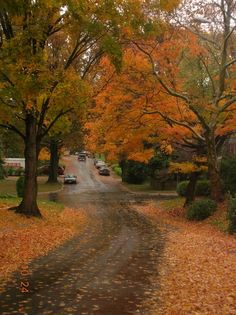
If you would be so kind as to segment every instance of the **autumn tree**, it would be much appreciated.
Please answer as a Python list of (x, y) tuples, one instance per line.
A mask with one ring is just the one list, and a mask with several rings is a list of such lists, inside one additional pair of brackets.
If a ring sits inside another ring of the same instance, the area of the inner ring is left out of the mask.
[(84, 142), (85, 136), (84, 121), (80, 119), (74, 119), (76, 120), (72, 120), (70, 131), (65, 135), (64, 140), (64, 148), (68, 149), (69, 150), (73, 153), (84, 150), (85, 146), (85, 140)]
[[(183, 128), (189, 131), (196, 140), (204, 143), (207, 149), (208, 171), (211, 183), (211, 195), (213, 199), (220, 201), (223, 197), (220, 181), (217, 152), (217, 138), (220, 142), (235, 131), (235, 106), (236, 102), (235, 87), (235, 53), (233, 40), (235, 32), (235, 14), (236, 6), (234, 1), (228, 0), (211, 1), (195, 3), (196, 13), (198, 8), (202, 14), (201, 18), (194, 16), (190, 19), (185, 11), (185, 23), (185, 27), (172, 26), (178, 33), (166, 42), (155, 41), (152, 45), (145, 43), (136, 45), (149, 60), (153, 75), (166, 93), (173, 97), (173, 106), (164, 108), (157, 104), (145, 112), (151, 114), (157, 113), (169, 124)], [(166, 57), (160, 60), (160, 53), (166, 50)], [(187, 112), (194, 116), (191, 120), (186, 119)], [(203, 23), (209, 27), (200, 27), (198, 23)], [(191, 20), (193, 24), (187, 24), (186, 20)]]
[[(121, 66), (122, 53), (120, 44), (127, 34), (137, 33), (141, 34), (150, 30), (150, 10), (154, 16), (157, 5), (153, 3), (151, 7), (147, 4), (137, 0), (133, 1), (102, 1), (68, 0), (65, 5), (65, 1), (59, 0), (49, 1), (43, 0), (1, 1), (0, 12), (0, 23), (1, 27), (0, 34), (0, 78), (1, 90), (0, 94), (1, 118), (0, 126), (17, 133), (23, 140), (25, 144), (25, 157), (26, 161), (25, 174), (25, 186), (23, 200), (17, 208), (17, 212), (29, 215), (41, 216), (37, 204), (37, 162), (42, 140), (54, 126), (59, 119), (80, 105), (80, 90), (84, 88), (87, 77), (94, 66), (103, 54), (108, 55), (118, 70)], [(69, 95), (74, 95), (78, 99), (72, 104), (66, 101)]]
[[(212, 188), (212, 199), (221, 200), (223, 196), (220, 184), (217, 158), (225, 141), (235, 130), (235, 100), (234, 53), (232, 39), (235, 31), (233, 15), (235, 8), (232, 2), (223, 1), (221, 6), (207, 2), (220, 25), (215, 33), (210, 29), (197, 30), (198, 32), (174, 25), (154, 39), (148, 40), (134, 41), (134, 46), (127, 51), (127, 66), (118, 78), (111, 73), (110, 81), (105, 82), (104, 92), (100, 94), (96, 100), (95, 114), (102, 119), (97, 122), (97, 134), (93, 142), (109, 152), (125, 151), (131, 156), (138, 149), (137, 155), (144, 157), (141, 147), (149, 138), (155, 141), (163, 139), (176, 142), (190, 148), (197, 153), (206, 154), (208, 159), (208, 170)], [(116, 131), (112, 127), (116, 122), (117, 126)], [(143, 54), (142, 58), (136, 49)], [(223, 24), (219, 19), (223, 16)]]
[(131, 46), (125, 50), (123, 67), (122, 71), (118, 74), (114, 72), (114, 68), (107, 58), (103, 58), (100, 64), (101, 68), (100, 77), (100, 90), (94, 100), (94, 104), (90, 111), (90, 119), (87, 125), (89, 131), (88, 142), (91, 150), (105, 153), (110, 160), (124, 160), (129, 159), (147, 163), (155, 153), (157, 147), (167, 151), (171, 154), (171, 142), (179, 141), (189, 133), (182, 128), (173, 128), (167, 124), (163, 119), (156, 114), (151, 115), (146, 115), (144, 111), (156, 102), (160, 102), (166, 107), (172, 105), (172, 98), (165, 93), (161, 93), (162, 87), (158, 85), (150, 70), (149, 60), (135, 46)]
[(24, 151), (24, 143), (21, 137), (15, 133), (6, 129), (0, 129), (0, 148), (1, 154), (4, 158), (23, 157)]

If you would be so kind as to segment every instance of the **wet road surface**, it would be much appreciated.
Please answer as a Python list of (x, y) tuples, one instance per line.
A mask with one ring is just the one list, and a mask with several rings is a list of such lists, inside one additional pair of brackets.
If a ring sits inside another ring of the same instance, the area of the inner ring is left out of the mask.
[(30, 274), (24, 277), (23, 281), (29, 284), (29, 293), (23, 293), (19, 291), (19, 282), (23, 279), (16, 271), (12, 281), (7, 284), (4, 292), (0, 294), (0, 314), (5, 315), (15, 314), (42, 315), (50, 314), (61, 315), (112, 315), (141, 314), (148, 315), (148, 305), (144, 303), (146, 299), (154, 299), (153, 294), (158, 288), (158, 283), (152, 281), (153, 276), (157, 278), (157, 268), (164, 243), (164, 236), (148, 219), (134, 211), (133, 207), (136, 203), (145, 202), (148, 196), (135, 195), (123, 190), (118, 182), (111, 177), (100, 177), (95, 169), (91, 159), (84, 162), (78, 162), (75, 157), (67, 158), (67, 166), (66, 171), (77, 175), (79, 183), (75, 185), (68, 185), (59, 193), (49, 195), (50, 199), (61, 201), (67, 206), (79, 209), (85, 208), (90, 220), (83, 234), (75, 237), (47, 255), (31, 262), (29, 266)]

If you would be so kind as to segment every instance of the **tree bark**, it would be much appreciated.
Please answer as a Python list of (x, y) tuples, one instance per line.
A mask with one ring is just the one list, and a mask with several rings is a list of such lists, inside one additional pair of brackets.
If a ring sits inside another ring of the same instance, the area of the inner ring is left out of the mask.
[(42, 217), (38, 207), (37, 202), (37, 175), (38, 149), (36, 131), (37, 126), (36, 121), (33, 115), (27, 113), (26, 117), (25, 124), (26, 131), (25, 129), (25, 178), (24, 193), (23, 198), (20, 204), (16, 209), (16, 212), (23, 214), (27, 216), (33, 216)]
[(217, 155), (216, 150), (215, 139), (214, 134), (211, 134), (206, 136), (207, 149), (208, 163), (208, 170), (211, 187), (211, 198), (216, 201), (220, 202), (224, 200), (224, 196), (223, 191), (221, 187), (220, 175), (218, 165)]
[(58, 174), (58, 166), (59, 160), (58, 147), (58, 143), (57, 141), (52, 139), (51, 141), (50, 139), (50, 162), (49, 173), (48, 182), (51, 183), (56, 183), (59, 181), (57, 180)]
[(186, 207), (194, 201), (195, 197), (195, 191), (197, 180), (199, 176), (199, 173), (197, 172), (192, 172), (190, 176), (189, 184), (188, 184), (186, 192), (186, 197), (184, 205), (184, 207)]

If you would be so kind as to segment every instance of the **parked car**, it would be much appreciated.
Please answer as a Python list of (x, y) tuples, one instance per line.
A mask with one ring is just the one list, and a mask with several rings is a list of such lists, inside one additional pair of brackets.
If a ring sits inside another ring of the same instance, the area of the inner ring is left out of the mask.
[(101, 167), (99, 170), (99, 174), (102, 175), (106, 176), (110, 176), (110, 170), (106, 167)]
[(68, 174), (64, 176), (64, 184), (77, 184), (77, 176), (76, 176), (72, 174)]
[(94, 164), (96, 167), (96, 164), (99, 160), (96, 158), (94, 158)]
[[(50, 170), (50, 166), (48, 164), (46, 165), (45, 165), (38, 167), (38, 175), (49, 175)], [(65, 168), (62, 166), (58, 166), (58, 175), (64, 175)]]
[(78, 156), (78, 161), (86, 161), (86, 154), (82, 153), (81, 152)]
[(98, 169), (102, 167), (106, 167), (106, 165), (104, 161), (99, 160), (98, 162), (97, 160), (97, 163), (95, 165), (96, 168)]

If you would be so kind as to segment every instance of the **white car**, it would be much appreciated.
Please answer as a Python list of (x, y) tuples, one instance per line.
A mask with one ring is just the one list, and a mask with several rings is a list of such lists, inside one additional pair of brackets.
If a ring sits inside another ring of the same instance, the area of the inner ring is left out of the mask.
[(105, 167), (106, 165), (104, 161), (98, 160), (95, 165), (97, 169), (102, 168), (100, 167)]
[(76, 176), (72, 174), (68, 174), (64, 176), (64, 184), (77, 184), (77, 176)]

